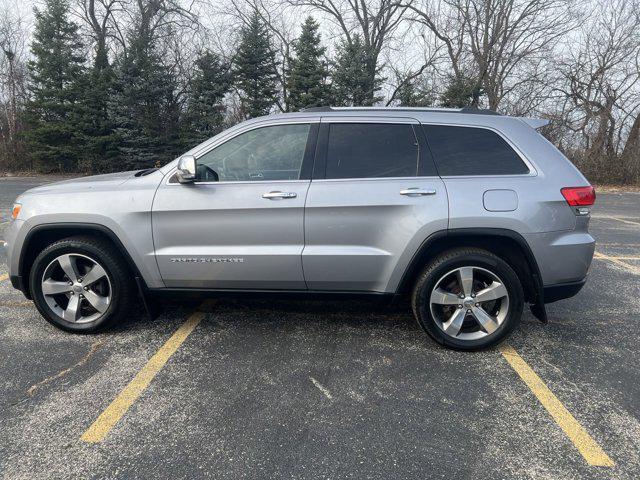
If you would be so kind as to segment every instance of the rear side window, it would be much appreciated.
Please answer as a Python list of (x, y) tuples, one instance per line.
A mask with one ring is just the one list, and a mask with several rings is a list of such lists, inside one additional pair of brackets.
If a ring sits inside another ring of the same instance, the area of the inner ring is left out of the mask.
[(496, 133), (488, 129), (452, 126), (424, 125), (424, 130), (440, 175), (447, 176), (482, 175), (502, 175), (525, 174), (529, 173), (529, 169), (519, 156), (507, 142)]
[(419, 149), (412, 125), (406, 124), (346, 123), (335, 123), (330, 125), (327, 148), (326, 179), (351, 178), (408, 177), (417, 175)]

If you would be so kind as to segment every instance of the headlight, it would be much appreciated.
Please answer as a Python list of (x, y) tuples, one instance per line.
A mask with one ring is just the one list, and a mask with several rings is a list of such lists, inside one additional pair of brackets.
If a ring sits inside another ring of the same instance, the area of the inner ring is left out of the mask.
[(12, 219), (15, 220), (18, 216), (20, 212), (21, 208), (22, 205), (19, 203), (14, 203), (12, 211)]

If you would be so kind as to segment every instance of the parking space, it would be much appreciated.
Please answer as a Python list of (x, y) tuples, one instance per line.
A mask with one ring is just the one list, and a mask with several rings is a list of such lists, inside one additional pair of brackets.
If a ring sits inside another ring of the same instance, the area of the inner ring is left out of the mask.
[[(640, 477), (640, 213), (640, 194), (600, 194), (591, 229), (598, 241), (598, 255), (592, 265), (589, 282), (577, 297), (548, 306), (549, 324), (543, 325), (527, 312), (520, 327), (503, 348), (477, 353), (460, 353), (442, 349), (420, 331), (405, 306), (389, 307), (360, 302), (241, 300), (167, 302), (163, 315), (151, 322), (139, 307), (126, 323), (100, 335), (70, 335), (53, 328), (2, 276), (7, 266), (0, 266), (0, 449), (0, 473), (6, 478), (320, 478), (558, 478), (631, 479)], [(0, 205), (5, 216), (16, 194), (43, 179), (20, 180), (0, 179)]]

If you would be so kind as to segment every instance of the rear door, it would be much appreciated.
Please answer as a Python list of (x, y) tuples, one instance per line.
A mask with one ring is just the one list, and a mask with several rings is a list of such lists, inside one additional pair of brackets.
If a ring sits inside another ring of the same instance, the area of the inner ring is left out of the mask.
[(305, 210), (305, 245), (302, 257), (305, 279), (309, 290), (324, 290), (394, 292), (407, 264), (424, 239), (435, 231), (446, 230), (448, 217), (447, 195), (442, 181), (438, 176), (417, 120), (379, 117), (322, 118), (312, 181), (308, 192)]

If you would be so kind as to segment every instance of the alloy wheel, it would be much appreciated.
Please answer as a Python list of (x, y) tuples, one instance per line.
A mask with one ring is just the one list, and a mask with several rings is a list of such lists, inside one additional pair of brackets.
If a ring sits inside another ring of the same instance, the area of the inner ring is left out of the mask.
[(41, 282), (41, 288), (44, 299), (51, 310), (61, 318), (68, 322), (77, 323), (89, 323), (97, 320), (105, 314), (112, 300), (112, 288), (110, 279), (104, 268), (95, 260), (83, 254), (70, 253), (57, 256), (45, 269)]
[(436, 283), (430, 295), (430, 307), (431, 313), (438, 327), (447, 335), (458, 340), (476, 340), (493, 334), (503, 323), (508, 313), (509, 307), (509, 294), (504, 284), (497, 275), (486, 269), (473, 266), (464, 266), (453, 270), (441, 277)]

